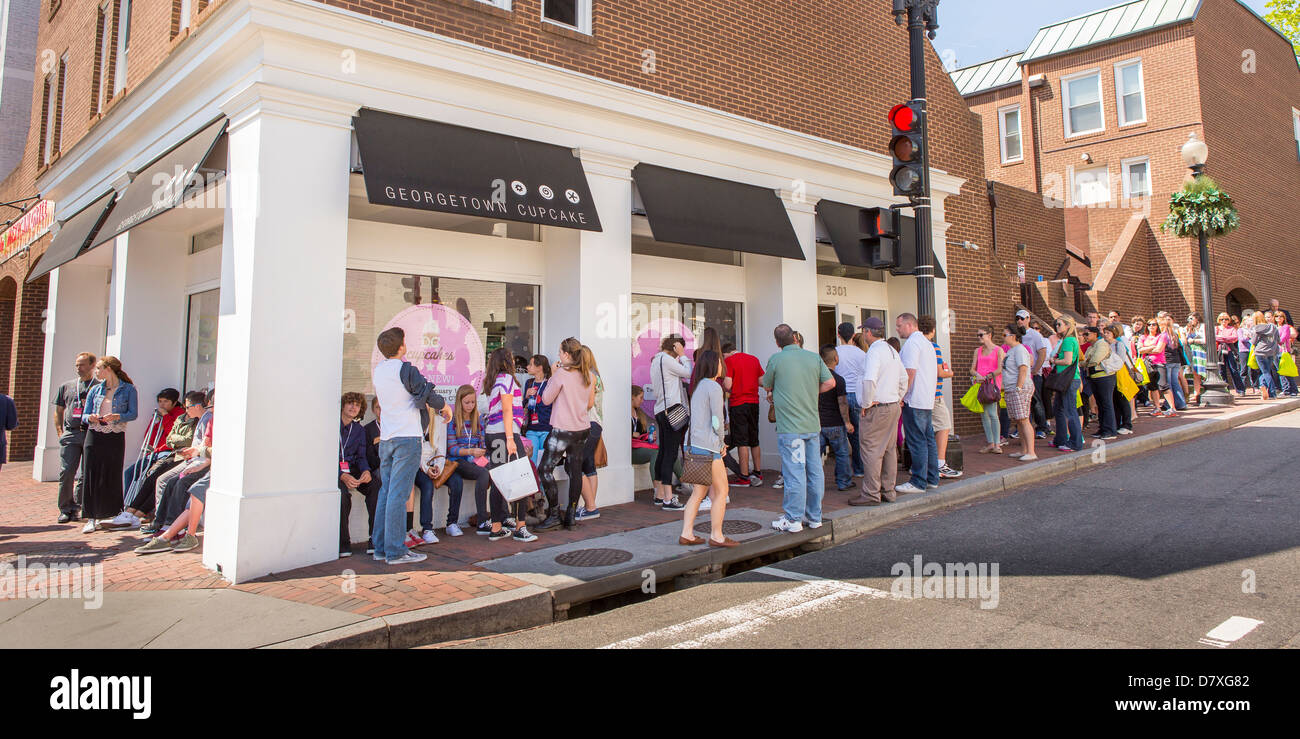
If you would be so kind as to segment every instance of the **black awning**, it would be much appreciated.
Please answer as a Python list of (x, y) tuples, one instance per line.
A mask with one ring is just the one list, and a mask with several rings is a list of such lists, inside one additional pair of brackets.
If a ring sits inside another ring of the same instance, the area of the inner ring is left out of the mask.
[(228, 122), (224, 118), (213, 123), (168, 151), (136, 174), (118, 201), (110, 217), (94, 240), (92, 248), (106, 242), (140, 224), (177, 206), (193, 187), (203, 187), (205, 178), (195, 178), (200, 169), (225, 170), (225, 146), (219, 145)]
[(601, 226), (580, 159), (574, 149), (470, 128), (363, 108), (353, 121), (369, 203), (587, 230), (602, 231)]
[(31, 282), (72, 260), (81, 254), (112, 210), (115, 192), (111, 191), (106, 194), (68, 219), (61, 222), (61, 226), (48, 247), (27, 278), (26, 282)]
[(816, 211), (827, 231), (839, 262), (846, 266), (872, 268), (871, 256), (861, 241), (868, 236), (863, 232), (861, 220), (863, 208), (824, 199), (817, 202)]
[(783, 204), (775, 190), (642, 163), (633, 168), (633, 175), (656, 241), (694, 245), (803, 260), (804, 253)]

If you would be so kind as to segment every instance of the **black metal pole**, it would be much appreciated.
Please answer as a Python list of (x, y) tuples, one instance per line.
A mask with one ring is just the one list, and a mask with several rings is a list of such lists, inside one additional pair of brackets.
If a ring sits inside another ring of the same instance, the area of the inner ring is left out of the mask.
[[(1199, 235), (1200, 283), (1203, 307), (1202, 322), (1206, 335), (1206, 374), (1202, 381), (1202, 392), (1200, 402), (1201, 406), (1230, 406), (1234, 404), (1234, 398), (1227, 390), (1226, 383), (1219, 374), (1219, 355), (1216, 335), (1217, 321), (1211, 324), (1213, 309), (1210, 278), (1210, 265), (1207, 236), (1203, 229)], [(1191, 167), (1197, 179), (1204, 177), (1204, 164)]]
[(930, 183), (928, 119), (928, 104), (926, 99), (925, 54), (927, 20), (933, 23), (932, 16), (937, 0), (910, 0), (908, 8), (911, 99), (919, 101), (921, 109), (921, 129), (924, 145), (921, 150), (922, 182), (922, 193), (913, 199), (916, 228), (916, 269), (918, 308), (918, 315), (934, 315), (936, 310), (935, 298), (934, 269), (932, 263), (932, 243)]

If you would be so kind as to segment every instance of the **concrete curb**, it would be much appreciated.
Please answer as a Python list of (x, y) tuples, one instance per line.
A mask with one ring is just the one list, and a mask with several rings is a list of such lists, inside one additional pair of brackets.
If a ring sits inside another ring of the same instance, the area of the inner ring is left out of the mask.
[(548, 590), (534, 584), (512, 590), (500, 592), (466, 601), (420, 609), (377, 618), (263, 647), (282, 649), (338, 648), (405, 648), (447, 641), (485, 636), (553, 623), (553, 594)]
[[(549, 588), (533, 585), (461, 602), (377, 618), (262, 647), (267, 648), (402, 648), (495, 634), (550, 624), (566, 606), (640, 588), (642, 569), (653, 569), (658, 579), (669, 579), (689, 571), (732, 564), (763, 555), (810, 545), (839, 544), (900, 520), (1085, 469), (1094, 465), (1093, 454), (1086, 450), (948, 484), (934, 492), (905, 497), (890, 505), (842, 512), (831, 516), (821, 529), (751, 539), (732, 549), (706, 550), (591, 581)], [(1166, 446), (1177, 444), (1299, 409), (1300, 400), (1289, 400), (1105, 445), (1107, 462)]]

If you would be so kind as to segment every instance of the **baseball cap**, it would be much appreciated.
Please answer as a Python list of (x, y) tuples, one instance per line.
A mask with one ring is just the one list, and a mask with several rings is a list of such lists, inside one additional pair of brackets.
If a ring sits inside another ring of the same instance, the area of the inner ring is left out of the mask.
[(1016, 312), (1016, 318), (1030, 318), (1031, 314), (1026, 310), (1023, 309)]
[(879, 317), (871, 316), (866, 319), (864, 323), (859, 326), (860, 329), (869, 329), (875, 332), (882, 332), (885, 328), (883, 321)]

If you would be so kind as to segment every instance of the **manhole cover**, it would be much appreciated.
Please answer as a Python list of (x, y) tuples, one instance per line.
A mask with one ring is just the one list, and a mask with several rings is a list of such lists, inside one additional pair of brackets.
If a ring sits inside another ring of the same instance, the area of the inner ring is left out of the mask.
[(595, 548), (570, 551), (556, 556), (554, 561), (560, 565), (575, 567), (599, 567), (616, 565), (629, 561), (633, 557), (632, 553), (624, 550), (608, 548)]
[[(761, 529), (763, 527), (758, 523), (746, 520), (726, 520), (723, 524), (723, 531), (724, 535), (738, 535), (752, 533)], [(694, 531), (700, 533), (709, 533), (711, 530), (711, 522), (705, 522), (697, 523), (694, 527)]]

